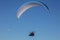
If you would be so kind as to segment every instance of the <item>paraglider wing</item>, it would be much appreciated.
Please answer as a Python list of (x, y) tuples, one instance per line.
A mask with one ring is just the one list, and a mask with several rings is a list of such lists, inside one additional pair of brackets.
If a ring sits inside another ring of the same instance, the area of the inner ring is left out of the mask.
[(18, 10), (17, 16), (18, 20), (22, 14), (27, 10), (32, 7), (39, 6), (45, 6), (48, 10), (50, 9), (46, 6), (48, 5), (46, 5), (42, 2), (29, 2), (24, 5), (24, 3), (21, 8)]

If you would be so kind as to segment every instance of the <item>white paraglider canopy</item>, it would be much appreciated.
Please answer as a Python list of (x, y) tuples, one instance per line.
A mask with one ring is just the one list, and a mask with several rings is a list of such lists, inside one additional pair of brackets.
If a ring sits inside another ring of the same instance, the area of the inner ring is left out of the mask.
[(39, 2), (33, 1), (32, 2), (28, 2), (22, 5), (18, 11), (17, 16), (18, 20), (20, 18), (23, 13), (27, 10), (32, 7), (39, 6), (43, 6), (47, 8), (48, 11), (49, 9), (43, 2)]

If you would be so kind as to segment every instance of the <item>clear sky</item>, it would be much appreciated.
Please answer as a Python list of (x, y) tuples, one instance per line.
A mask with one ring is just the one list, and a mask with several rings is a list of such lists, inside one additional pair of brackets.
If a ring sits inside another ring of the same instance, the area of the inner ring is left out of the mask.
[[(0, 0), (0, 40), (34, 40), (32, 39), (37, 40), (60, 40), (60, 0)], [(18, 20), (16, 16), (17, 16), (17, 12), (19, 8), (20, 7), (22, 7), (20, 6), (26, 2), (28, 2), (29, 1), (41, 1), (46, 4), (49, 8), (50, 9), (50, 13), (48, 13), (47, 9), (43, 7), (34, 7), (29, 9), (25, 12), (24, 13), (19, 20)], [(34, 38), (28, 36), (28, 34), (32, 31), (36, 32), (35, 33), (35, 34)]]

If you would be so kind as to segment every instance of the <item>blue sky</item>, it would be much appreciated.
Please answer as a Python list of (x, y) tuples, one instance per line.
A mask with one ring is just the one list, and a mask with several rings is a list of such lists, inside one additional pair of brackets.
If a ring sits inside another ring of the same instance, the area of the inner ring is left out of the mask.
[[(0, 0), (0, 40), (34, 40), (32, 39), (37, 40), (60, 40), (60, 0)], [(17, 12), (19, 7), (26, 2), (28, 2), (29, 1), (41, 1), (45, 3), (49, 8), (50, 9), (50, 13), (48, 13), (47, 9), (43, 7), (34, 7), (29, 9), (25, 12), (24, 13), (19, 20), (18, 20), (16, 16), (17, 16)], [(35, 33), (35, 34), (34, 38), (28, 36), (28, 34), (32, 31), (36, 32)]]

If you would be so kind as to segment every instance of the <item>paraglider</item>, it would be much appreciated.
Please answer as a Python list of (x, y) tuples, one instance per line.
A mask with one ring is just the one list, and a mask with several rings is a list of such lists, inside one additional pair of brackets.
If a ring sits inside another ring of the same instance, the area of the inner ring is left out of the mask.
[(32, 32), (28, 35), (31, 36), (33, 37), (35, 34), (36, 33)]
[(43, 3), (43, 2), (31, 1), (32, 2), (28, 2), (22, 5), (19, 9), (17, 15), (18, 20), (19, 19), (23, 13), (27, 10), (32, 7), (38, 6), (42, 6), (47, 8), (48, 12), (49, 10), (49, 9), (46, 4)]
[[(18, 20), (24, 12), (29, 9), (33, 7), (39, 6), (42, 7), (40, 6), (45, 7), (49, 12), (49, 9), (47, 5), (42, 2), (38, 1), (40, 2), (36, 1), (29, 1), (31, 2), (24, 3), (19, 9), (17, 15)], [(34, 37), (35, 35), (34, 31), (33, 33), (32, 31), (28, 36)]]

